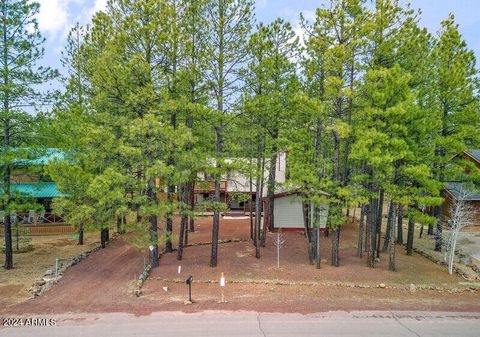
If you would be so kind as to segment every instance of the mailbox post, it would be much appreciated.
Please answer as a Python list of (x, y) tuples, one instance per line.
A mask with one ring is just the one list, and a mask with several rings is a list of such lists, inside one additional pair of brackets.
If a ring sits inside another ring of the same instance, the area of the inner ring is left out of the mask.
[(192, 287), (193, 277), (191, 276), (192, 275), (188, 276), (186, 280), (185, 279), (185, 283), (189, 286), (189, 302), (193, 302), (192, 300), (191, 285)]

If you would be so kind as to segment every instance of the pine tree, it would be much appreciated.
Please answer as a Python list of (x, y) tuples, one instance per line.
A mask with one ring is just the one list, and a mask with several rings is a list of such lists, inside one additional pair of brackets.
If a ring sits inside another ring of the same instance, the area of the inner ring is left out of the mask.
[[(174, 211), (178, 205), (174, 200), (161, 202), (158, 197), (164, 187), (164, 182), (175, 184), (184, 177), (183, 170), (175, 170), (169, 159), (177, 147), (184, 147), (186, 141), (191, 141), (190, 134), (181, 126), (175, 127), (169, 124), (171, 113), (176, 106), (168, 87), (169, 79), (167, 75), (168, 65), (162, 62), (168, 59), (165, 49), (167, 34), (165, 27), (169, 25), (174, 12), (168, 3), (156, 1), (139, 2), (120, 0), (109, 2), (106, 13), (97, 13), (85, 36), (80, 52), (85, 61), (85, 72), (90, 90), (91, 111), (80, 119), (70, 111), (64, 112), (75, 120), (76, 130), (81, 130), (85, 135), (70, 145), (72, 154), (71, 165), (82, 173), (78, 178), (66, 170), (65, 182), (72, 181), (72, 186), (77, 186), (83, 174), (85, 183), (69, 197), (78, 204), (79, 200), (96, 212), (85, 212), (85, 219), (100, 229), (107, 229), (107, 219), (113, 220), (114, 212), (131, 213), (136, 219), (131, 226), (137, 235), (137, 243), (143, 247), (149, 247), (150, 266), (155, 267), (159, 265), (158, 252), (158, 219)], [(104, 177), (115, 177), (110, 184), (104, 182)], [(171, 238), (171, 232), (167, 232), (164, 238), (167, 243)], [(65, 189), (68, 184), (58, 184)], [(111, 197), (109, 202), (103, 195)]]
[[(207, 13), (206, 11), (208, 0), (184, 0), (179, 4), (184, 10), (180, 23), (186, 37), (183, 56), (184, 70), (182, 76), (182, 90), (186, 103), (184, 107), (185, 119), (185, 125), (195, 138), (198, 131), (197, 126), (204, 110), (206, 105), (206, 94), (205, 67), (207, 58), (205, 42), (208, 32)], [(205, 164), (205, 160), (207, 156), (205, 147), (196, 141), (187, 143), (186, 147), (185, 166), (190, 175), (185, 184), (183, 190), (183, 207), (178, 249), (177, 252), (177, 259), (182, 260), (183, 248), (188, 242), (188, 233), (195, 231), (194, 218), (194, 188), (197, 177), (197, 173)]]
[[(66, 89), (64, 94), (57, 102), (57, 106), (55, 109), (57, 119), (55, 125), (50, 125), (56, 131), (49, 137), (51, 145), (58, 148), (62, 148), (67, 151), (75, 146), (75, 142), (81, 135), (81, 130), (77, 127), (76, 123), (81, 123), (82, 119), (87, 118), (91, 107), (90, 98), (90, 90), (86, 76), (86, 61), (81, 50), (83, 46), (86, 29), (77, 23), (71, 30), (67, 38), (67, 44), (62, 54), (62, 63), (68, 74), (63, 79)], [(83, 221), (70, 222), (78, 227), (78, 244), (83, 246), (84, 240), (84, 225)]]
[(249, 135), (244, 135), (253, 143), (247, 145), (255, 155), (256, 170), (255, 174), (256, 198), (256, 212), (260, 213), (265, 182), (264, 170), (269, 172), (266, 184), (267, 196), (267, 205), (264, 213), (265, 219), (262, 233), (259, 237), (258, 228), (260, 228), (260, 217), (256, 216), (256, 227), (254, 241), (257, 248), (256, 256), (259, 257), (259, 245), (265, 246), (266, 231), (273, 223), (273, 198), (275, 190), (276, 172), (276, 165), (279, 148), (288, 119), (292, 114), (292, 103), (298, 88), (298, 83), (295, 64), (292, 60), (298, 57), (297, 40), (290, 24), (278, 19), (266, 27), (262, 23), (257, 27), (257, 31), (251, 36), (249, 46), (251, 58), (246, 71), (245, 80), (244, 99), (246, 100), (244, 109), (245, 123), (255, 128), (245, 126), (244, 130), (248, 130)]
[(35, 142), (35, 132), (36, 120), (42, 116), (32, 114), (31, 106), (35, 109), (44, 105), (49, 100), (49, 95), (44, 91), (39, 91), (39, 85), (43, 84), (56, 77), (56, 72), (47, 67), (38, 66), (39, 61), (44, 57), (44, 50), (42, 46), (44, 40), (39, 31), (36, 16), (39, 11), (39, 4), (28, 0), (1, 0), (0, 9), (2, 20), (0, 24), (0, 46), (1, 80), (0, 93), (2, 105), (0, 119), (3, 141), (1, 154), (2, 176), (2, 209), (6, 211), (5, 230), (5, 269), (13, 269), (11, 225), (9, 215), (12, 210), (9, 205), (12, 201), (12, 192), (10, 187), (11, 161), (20, 155), (16, 149), (32, 146)]
[[(466, 149), (478, 147), (479, 141), (480, 114), (478, 112), (479, 101), (478, 92), (479, 85), (476, 67), (476, 61), (473, 51), (469, 50), (459, 31), (452, 14), (441, 24), (438, 39), (435, 43), (432, 55), (434, 80), (430, 89), (430, 102), (438, 123), (435, 141), (435, 164), (434, 168), (437, 179), (442, 183), (456, 179), (464, 169), (464, 165), (457, 165), (449, 159)], [(443, 203), (438, 210), (438, 217), (435, 250), (440, 251), (442, 245)], [(442, 187), (441, 196), (446, 197)]]
[[(314, 150), (313, 162), (316, 173), (316, 178), (313, 187), (317, 190), (321, 187), (330, 193), (330, 212), (329, 225), (333, 231), (332, 242), (332, 265), (339, 266), (339, 249), (340, 227), (343, 221), (342, 212), (343, 205), (350, 202), (354, 195), (348, 185), (350, 172), (349, 165), (349, 157), (351, 141), (350, 131), (354, 112), (354, 92), (356, 88), (361, 65), (359, 56), (364, 48), (367, 31), (364, 1), (354, 0), (332, 1), (330, 8), (317, 8), (315, 23), (310, 27), (305, 27), (308, 38), (306, 42), (308, 55), (305, 64), (305, 70), (307, 82), (307, 89), (316, 102), (321, 102), (322, 112), (315, 117), (315, 132), (312, 139)], [(320, 158), (327, 152), (327, 158)], [(325, 149), (332, 148), (331, 152)]]
[(215, 134), (215, 199), (216, 205), (214, 211), (212, 234), (212, 244), (210, 266), (215, 268), (217, 264), (218, 239), (220, 223), (220, 181), (225, 150), (224, 145), (225, 129), (234, 110), (235, 96), (239, 89), (240, 71), (247, 54), (248, 36), (251, 30), (253, 10), (253, 2), (249, 0), (216, 0), (209, 3), (207, 8), (210, 33), (207, 42), (209, 58), (207, 64), (208, 85), (211, 97), (215, 104), (211, 117), (211, 124)]

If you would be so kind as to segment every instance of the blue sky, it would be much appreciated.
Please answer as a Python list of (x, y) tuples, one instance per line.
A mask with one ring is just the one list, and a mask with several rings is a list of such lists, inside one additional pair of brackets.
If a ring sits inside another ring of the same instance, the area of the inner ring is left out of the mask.
[[(69, 29), (76, 22), (87, 23), (95, 11), (100, 10), (105, 6), (107, 0), (37, 0), (41, 5), (41, 11), (39, 17), (40, 28), (47, 41), (45, 46), (46, 56), (43, 63), (61, 70), (60, 57)], [(423, 13), (421, 23), (433, 33), (437, 31), (441, 21), (451, 12), (455, 14), (457, 21), (460, 25), (460, 30), (467, 42), (470, 49), (474, 50), (479, 60), (480, 58), (480, 12), (480, 0), (400, 0), (404, 3), (411, 3), (413, 9), (421, 9)], [(299, 12), (304, 12), (307, 18), (313, 16), (315, 8), (327, 3), (327, 0), (256, 0), (256, 12), (258, 21), (269, 22), (279, 17), (291, 22), (294, 27), (298, 24)]]

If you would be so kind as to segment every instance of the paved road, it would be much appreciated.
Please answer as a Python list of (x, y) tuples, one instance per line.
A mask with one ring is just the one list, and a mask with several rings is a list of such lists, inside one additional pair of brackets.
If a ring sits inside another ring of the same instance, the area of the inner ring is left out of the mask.
[(53, 318), (57, 320), (56, 326), (48, 327), (29, 327), (25, 326), (4, 328), (0, 328), (0, 336), (10, 336), (21, 337), (25, 336), (46, 337), (62, 336), (69, 337), (83, 336), (102, 337), (114, 336), (116, 337), (131, 336), (151, 337), (188, 336), (196, 337), (203, 336), (214, 337), (218, 336), (275, 337), (293, 336), (298, 337), (306, 336), (345, 337), (353, 336), (384, 337), (425, 337), (429, 336), (442, 337), (476, 337), (480, 336), (480, 313), (449, 313), (399, 312), (337, 312), (306, 315), (294, 314), (273, 314), (249, 312), (210, 312), (187, 314), (175, 312), (163, 312), (138, 317), (127, 314), (88, 314), (53, 316), (44, 316), (43, 318)]

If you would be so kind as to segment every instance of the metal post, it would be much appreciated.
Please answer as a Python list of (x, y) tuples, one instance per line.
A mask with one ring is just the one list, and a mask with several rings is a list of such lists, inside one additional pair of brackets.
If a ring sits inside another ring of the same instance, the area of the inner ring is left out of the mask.
[(189, 275), (185, 281), (185, 282), (189, 287), (189, 300), (187, 300), (191, 303), (193, 302), (192, 299), (192, 293), (191, 288), (193, 280), (193, 278), (190, 274), (190, 277)]
[(56, 280), (58, 277), (58, 257), (56, 257), (55, 268)]
[(189, 301), (192, 302), (192, 298), (191, 285), (191, 281), (189, 284)]

